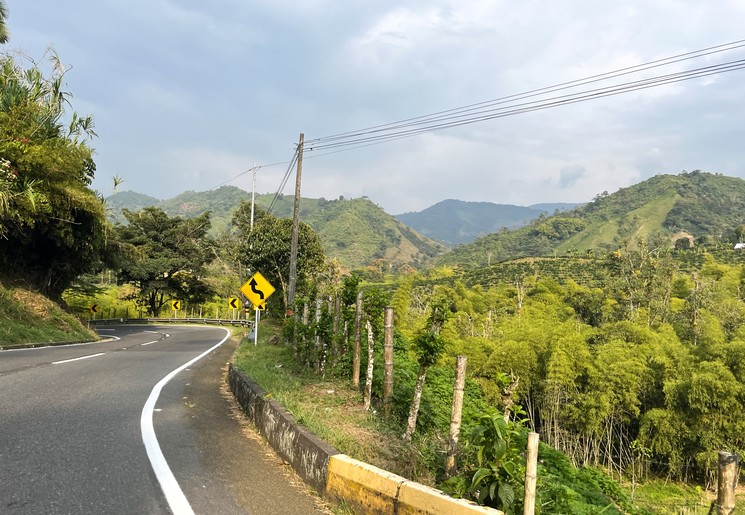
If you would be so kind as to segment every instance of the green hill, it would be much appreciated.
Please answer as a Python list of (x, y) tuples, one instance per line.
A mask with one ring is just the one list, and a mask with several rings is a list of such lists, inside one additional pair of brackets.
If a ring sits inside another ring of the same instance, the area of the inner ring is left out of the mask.
[(504, 230), (481, 238), (470, 244), (460, 246), (437, 260), (439, 264), (459, 265), (464, 268), (474, 268), (521, 257), (538, 257), (570, 255), (591, 251), (614, 250), (639, 240), (662, 239), (673, 245), (677, 239), (685, 238), (695, 242), (733, 242), (737, 228), (745, 223), (745, 180), (737, 178), (695, 171), (678, 175), (661, 175), (611, 194), (603, 193), (589, 203), (569, 211), (547, 217), (543, 215), (525, 227), (513, 231)]
[(440, 202), (421, 211), (404, 213), (396, 216), (398, 220), (426, 236), (450, 245), (469, 243), (480, 237), (496, 232), (503, 228), (513, 229), (524, 226), (541, 215), (552, 214), (556, 211), (564, 211), (577, 207), (578, 204), (555, 203), (551, 204), (538, 204), (528, 207), (487, 202), (471, 202), (449, 199)]
[(498, 231), (503, 227), (514, 228), (522, 226), (541, 215), (543, 211), (526, 207), (510, 205), (495, 204), (487, 202), (467, 202), (458, 200), (448, 199), (427, 208), (419, 212), (412, 212), (396, 215), (397, 219), (428, 237), (438, 240), (450, 245), (456, 245), (470, 242), (481, 236)]
[[(447, 247), (415, 232), (368, 199), (364, 197), (359, 199), (338, 199), (334, 200), (302, 198), (300, 216), (301, 220), (309, 224), (320, 235), (327, 257), (336, 258), (347, 270), (373, 265), (387, 271), (408, 267), (418, 268), (432, 261), (434, 257), (447, 251)], [(194, 217), (210, 210), (212, 223), (212, 234), (218, 234), (229, 228), (233, 211), (242, 201), (250, 201), (251, 194), (237, 187), (224, 186), (218, 189), (204, 192), (187, 191), (171, 199), (160, 201), (149, 196), (154, 202), (143, 206), (144, 196), (130, 192), (119, 193), (107, 199), (109, 205), (118, 207), (117, 213), (123, 208), (138, 210), (151, 205), (161, 209), (172, 216)], [(272, 215), (284, 218), (292, 218), (294, 197), (279, 196), (272, 209)], [(274, 198), (274, 194), (260, 194), (255, 197), (257, 206), (267, 210)], [(131, 198), (134, 202), (131, 206), (126, 204)], [(119, 220), (111, 216), (111, 220)]]
[(162, 201), (154, 197), (132, 191), (118, 192), (107, 198), (105, 204), (107, 212), (107, 216), (111, 222), (120, 223), (124, 223), (125, 220), (120, 211), (125, 208), (133, 211), (137, 211), (143, 208), (155, 205)]

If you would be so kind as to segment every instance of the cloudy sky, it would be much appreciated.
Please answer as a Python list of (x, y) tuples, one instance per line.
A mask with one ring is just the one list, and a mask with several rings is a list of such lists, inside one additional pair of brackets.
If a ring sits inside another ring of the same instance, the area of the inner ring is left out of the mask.
[[(11, 38), (4, 50), (22, 52), (40, 61), (51, 45), (69, 69), (65, 77), (76, 112), (93, 115), (99, 137), (94, 142), (98, 169), (94, 188), (110, 195), (115, 175), (125, 179), (120, 188), (167, 199), (187, 190), (205, 191), (226, 182), (250, 191), (251, 174), (239, 175), (255, 165), (267, 165), (257, 171), (257, 192), (274, 193), (279, 187), (302, 131), (309, 140), (464, 106), (744, 39), (745, 0), (630, 0), (625, 2), (587, 1), (430, 0), (393, 2), (384, 0), (274, 0), (263, 2), (244, 0), (6, 0)], [(542, 202), (584, 202), (603, 191), (611, 192), (655, 175), (697, 169), (745, 178), (745, 69), (616, 96), (472, 124), (343, 152), (305, 151), (302, 196), (331, 198), (367, 196), (391, 214), (420, 210), (447, 198), (525, 205)], [(645, 74), (649, 76), (745, 58), (742, 48)], [(283, 191), (292, 195), (292, 179)]]

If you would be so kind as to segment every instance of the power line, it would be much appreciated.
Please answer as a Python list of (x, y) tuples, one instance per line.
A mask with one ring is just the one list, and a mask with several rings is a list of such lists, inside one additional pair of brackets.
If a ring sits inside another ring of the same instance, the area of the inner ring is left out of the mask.
[(306, 146), (313, 146), (317, 143), (333, 140), (351, 138), (370, 133), (397, 129), (415, 124), (426, 123), (433, 119), (437, 119), (443, 116), (451, 116), (469, 112), (525, 98), (544, 95), (553, 92), (576, 87), (617, 77), (706, 56), (745, 47), (745, 39), (732, 42), (714, 46), (653, 61), (558, 84), (531, 90), (523, 93), (515, 94), (426, 115), (406, 119), (390, 123), (313, 139), (306, 142)]
[(237, 179), (255, 170), (272, 167), (289, 163), (289, 161), (282, 161), (284, 162), (279, 162), (262, 165), (256, 165), (234, 176), (229, 179), (210, 188), (209, 190), (216, 189)]
[[(738, 70), (745, 68), (745, 59), (738, 60), (632, 81), (550, 97), (545, 95), (649, 70), (738, 49), (745, 47), (745, 39), (676, 55), (583, 78), (531, 90), (486, 101), (393, 122), (330, 135), (305, 141), (304, 148), (306, 152), (328, 151), (306, 157), (318, 157), (411, 137), (430, 132), (581, 102)], [(269, 207), (270, 213), (287, 182), (298, 157), (297, 147), (292, 160), (254, 167), (261, 168), (285, 164), (290, 164)], [(216, 186), (227, 184), (253, 170), (253, 167)], [(525, 102), (519, 101), (536, 98)]]
[(296, 146), (295, 152), (290, 162), (285, 174), (275, 195), (267, 210), (267, 213), (271, 213), (274, 206), (286, 184), (291, 174), (292, 170), (296, 163), (298, 159), (299, 147)]
[(488, 120), (555, 107), (645, 89), (737, 70), (745, 68), (745, 59), (725, 63), (619, 84), (521, 103), (514, 103), (502, 106), (450, 115), (430, 118), (427, 124), (411, 124), (401, 125), (397, 130), (388, 132), (376, 130), (365, 133), (358, 133), (345, 139), (316, 144), (305, 150), (310, 151), (347, 147), (357, 148), (361, 145), (384, 142)]

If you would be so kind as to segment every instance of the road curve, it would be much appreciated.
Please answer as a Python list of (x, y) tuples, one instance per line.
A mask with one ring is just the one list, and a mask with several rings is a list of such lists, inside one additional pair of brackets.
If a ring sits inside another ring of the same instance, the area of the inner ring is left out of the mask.
[[(101, 329), (101, 333), (113, 336), (109, 342), (0, 352), (0, 512), (13, 514), (132, 513), (225, 513), (229, 514), (324, 513), (316, 497), (294, 484), (285, 466), (270, 454), (262, 441), (245, 437), (238, 417), (231, 417), (231, 399), (221, 393), (222, 370), (235, 348), (235, 341), (217, 345), (226, 337), (225, 329), (208, 327), (158, 326), (121, 326)], [(173, 503), (161, 487), (165, 465), (186, 504)], [(164, 461), (153, 470), (151, 463), (146, 446), (156, 446)], [(153, 436), (146, 436), (148, 428), (151, 423)]]

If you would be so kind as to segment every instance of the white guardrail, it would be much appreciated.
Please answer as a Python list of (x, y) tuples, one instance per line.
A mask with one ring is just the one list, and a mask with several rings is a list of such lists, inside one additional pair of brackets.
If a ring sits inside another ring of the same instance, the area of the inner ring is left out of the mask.
[(187, 323), (204, 324), (227, 325), (234, 325), (246, 327), (253, 327), (254, 323), (252, 320), (234, 319), (198, 318), (112, 318), (110, 319), (89, 319), (88, 322), (95, 325), (101, 324), (105, 325), (110, 324), (136, 324), (159, 323)]

